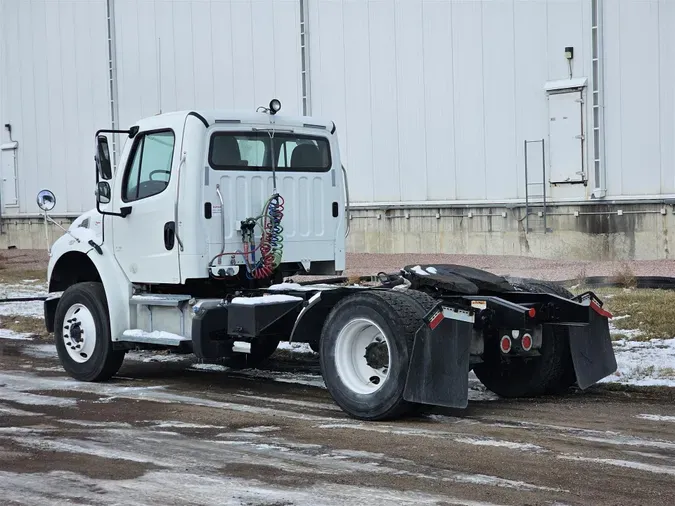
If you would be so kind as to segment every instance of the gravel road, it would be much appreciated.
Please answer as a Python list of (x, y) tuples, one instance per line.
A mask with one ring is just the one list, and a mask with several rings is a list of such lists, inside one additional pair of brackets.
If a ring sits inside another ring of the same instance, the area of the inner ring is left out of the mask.
[(433, 410), (405, 420), (387, 423), (360, 423), (340, 411), (322, 386), (316, 356), (278, 351), (265, 371), (229, 371), (217, 365), (196, 364), (193, 357), (131, 353), (116, 379), (104, 384), (78, 383), (65, 376), (57, 362), (53, 345), (27, 341), (0, 341), (0, 504), (33, 506), (69, 504), (242, 505), (246, 506), (427, 504), (440, 505), (671, 505), (675, 493), (675, 398), (670, 389), (625, 391), (600, 387), (585, 393), (571, 393), (567, 398), (532, 401), (500, 401), (473, 382), (470, 407), (465, 411)]

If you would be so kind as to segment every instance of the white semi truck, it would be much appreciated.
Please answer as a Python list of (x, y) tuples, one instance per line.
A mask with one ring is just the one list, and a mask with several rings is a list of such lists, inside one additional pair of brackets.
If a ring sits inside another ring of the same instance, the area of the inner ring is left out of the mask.
[[(256, 112), (196, 111), (171, 112), (143, 119), (127, 130), (102, 130), (96, 133), (96, 208), (77, 218), (51, 248), (48, 271), (49, 295), (44, 304), (46, 328), (53, 333), (60, 361), (68, 374), (81, 381), (105, 381), (117, 373), (128, 349), (176, 349), (204, 359), (224, 359), (234, 367), (254, 367), (274, 352), (282, 339), (308, 343), (319, 353), (322, 374), (330, 394), (344, 411), (359, 419), (378, 420), (401, 416), (419, 404), (467, 407), (469, 370), (473, 370), (486, 387), (503, 396), (535, 396), (564, 391), (576, 383), (582, 390), (617, 369), (608, 331), (608, 314), (591, 291), (576, 297), (558, 286), (540, 281), (507, 279), (482, 271), (454, 265), (414, 265), (392, 274), (380, 273), (369, 283), (350, 284), (340, 277), (345, 268), (345, 238), (349, 225), (347, 175), (341, 163), (335, 124), (329, 121), (279, 114), (281, 102), (274, 100)], [(117, 166), (113, 171), (108, 145), (109, 133), (126, 137)], [(37, 197), (47, 222), (57, 198), (45, 189)], [(283, 283), (284, 278), (297, 274), (333, 277), (320, 283)]]

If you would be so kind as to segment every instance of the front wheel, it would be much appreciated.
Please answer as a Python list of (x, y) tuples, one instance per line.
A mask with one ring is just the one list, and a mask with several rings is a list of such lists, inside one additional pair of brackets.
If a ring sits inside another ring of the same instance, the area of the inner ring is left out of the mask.
[(356, 418), (366, 420), (381, 420), (400, 417), (416, 406), (403, 398), (415, 332), (421, 325), (424, 311), (420, 303), (403, 293), (385, 292), (370, 292), (353, 295), (339, 302), (332, 310), (323, 328), (320, 344), (320, 358), (321, 370), (327, 389), (337, 404), (346, 412)]
[(66, 372), (76, 379), (83, 381), (104, 381), (116, 374), (122, 364), (126, 352), (113, 349), (110, 332), (109, 316), (105, 292), (101, 283), (91, 282), (74, 284), (64, 292), (56, 308), (54, 332), (56, 349), (60, 360)]

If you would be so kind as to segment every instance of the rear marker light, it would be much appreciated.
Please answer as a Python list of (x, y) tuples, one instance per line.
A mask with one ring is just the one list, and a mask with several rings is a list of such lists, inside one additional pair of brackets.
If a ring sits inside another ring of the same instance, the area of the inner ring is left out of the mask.
[(534, 318), (536, 315), (536, 309), (534, 308), (530, 308), (528, 312), (528, 314), (530, 318)]
[(442, 311), (438, 311), (431, 319), (429, 322), (429, 327), (433, 330), (443, 321), (444, 317), (443, 313)]
[(524, 351), (529, 351), (532, 347), (532, 339), (531, 335), (527, 333), (523, 335), (521, 342), (522, 347)]
[(504, 353), (509, 353), (511, 349), (511, 339), (508, 335), (504, 335), (501, 339), (500, 344), (501, 351)]

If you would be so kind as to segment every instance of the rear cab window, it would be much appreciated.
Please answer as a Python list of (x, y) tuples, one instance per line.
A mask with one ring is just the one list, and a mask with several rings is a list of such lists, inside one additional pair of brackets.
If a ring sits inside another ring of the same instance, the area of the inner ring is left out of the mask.
[(273, 138), (266, 132), (216, 132), (210, 137), (208, 160), (211, 167), (215, 170), (262, 171), (271, 171), (273, 159), (278, 172), (328, 172), (332, 166), (330, 144), (327, 138), (318, 136), (275, 132)]

